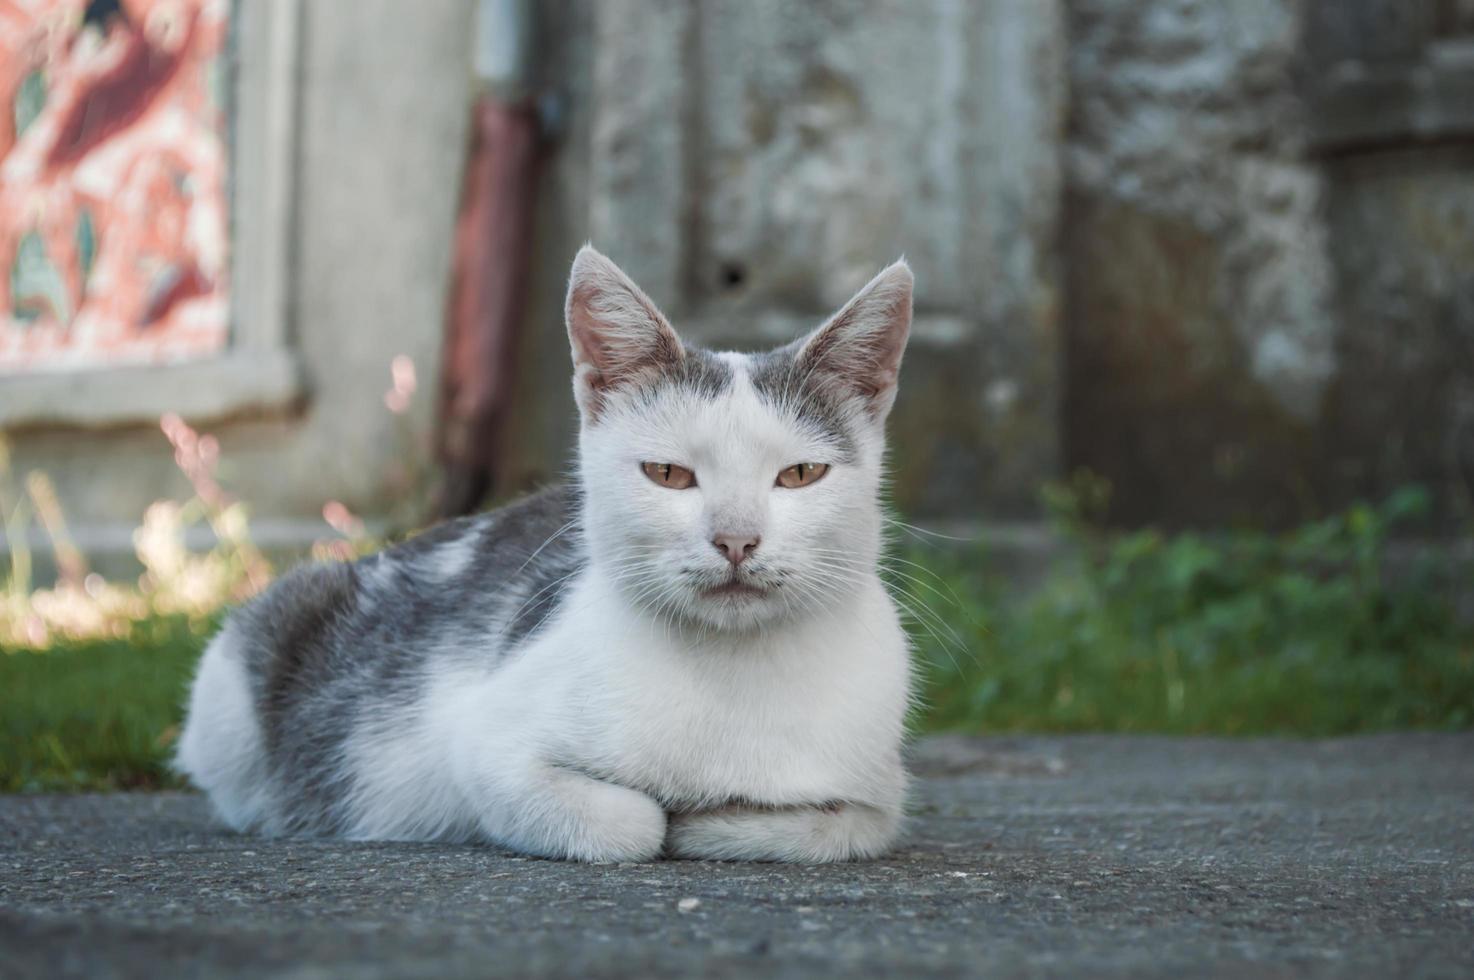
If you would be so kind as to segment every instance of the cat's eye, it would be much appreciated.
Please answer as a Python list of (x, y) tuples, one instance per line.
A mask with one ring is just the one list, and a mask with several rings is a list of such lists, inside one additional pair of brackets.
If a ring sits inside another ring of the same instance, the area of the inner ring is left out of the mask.
[(664, 487), (675, 489), (686, 489), (696, 485), (695, 475), (692, 470), (675, 464), (646, 462), (641, 465), (644, 473), (654, 482)]
[(777, 485), (786, 488), (797, 488), (807, 486), (816, 482), (826, 474), (830, 468), (828, 464), (808, 463), (801, 463), (788, 467), (779, 473), (777, 479)]

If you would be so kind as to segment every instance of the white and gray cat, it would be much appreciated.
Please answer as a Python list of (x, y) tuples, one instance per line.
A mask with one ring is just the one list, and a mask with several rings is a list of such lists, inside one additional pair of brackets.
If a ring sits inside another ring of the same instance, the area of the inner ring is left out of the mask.
[(819, 862), (878, 856), (898, 837), (907, 780), (900, 754), (910, 681), (907, 640), (879, 573), (884, 429), (911, 320), (912, 274), (902, 261), (884, 270), (809, 336), (765, 354), (712, 353), (684, 344), (648, 297), (606, 257), (586, 246), (573, 263), (566, 313), (580, 421), (577, 486), (550, 489), (492, 513), (447, 523), (361, 561), (300, 567), (234, 613), (203, 655), (176, 761), (235, 829), (365, 839), (490, 841), (534, 855), (604, 862), (671, 857)]

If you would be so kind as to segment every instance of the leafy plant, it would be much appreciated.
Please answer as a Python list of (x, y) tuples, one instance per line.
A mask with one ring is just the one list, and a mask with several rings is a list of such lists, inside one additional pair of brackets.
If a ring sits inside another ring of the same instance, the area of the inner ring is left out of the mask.
[(1387, 543), (1392, 530), (1426, 511), (1428, 494), (1410, 488), (1377, 507), (1362, 505), (1288, 533), (1166, 534), (1151, 529), (1112, 535), (1093, 521), (1108, 490), (1088, 475), (1047, 491), (1046, 500), (1075, 556), (1032, 598), (1021, 598), (980, 577), (978, 552), (927, 557), (959, 594), (955, 636), (917, 630), (927, 686), (922, 725), (980, 730), (1062, 730), (1327, 734), (1399, 727), (1456, 728), (1474, 724), (1474, 633), (1456, 618), (1441, 564), (1433, 558), (1389, 576)]

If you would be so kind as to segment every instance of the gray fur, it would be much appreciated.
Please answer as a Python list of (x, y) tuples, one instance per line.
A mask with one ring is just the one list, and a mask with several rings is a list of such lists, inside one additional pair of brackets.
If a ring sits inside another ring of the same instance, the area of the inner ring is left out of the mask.
[[(778, 351), (744, 358), (685, 346), (650, 300), (609, 260), (585, 246), (573, 263), (566, 312), (579, 414), (581, 492), (556, 487), (492, 513), (446, 523), (362, 560), (298, 568), (233, 614), (201, 660), (176, 758), (231, 826), (274, 834), (349, 835), (372, 839), (491, 839), (533, 854), (596, 861), (646, 860), (659, 856), (828, 861), (879, 854), (899, 831), (905, 778), (899, 755), (907, 698), (905, 634), (874, 570), (880, 544), (878, 507), (885, 414), (890, 408), (910, 313), (911, 272), (900, 262), (883, 271), (815, 335)], [(770, 507), (773, 496), (795, 488), (781, 475), (790, 455), (857, 465), (825, 491)], [(654, 468), (663, 462), (694, 471), (682, 481)], [(813, 613), (841, 610), (854, 624), (830, 623)], [(853, 674), (842, 689), (826, 684), (836, 669)], [(797, 659), (779, 671), (768, 661), (785, 654)], [(761, 633), (754, 659), (738, 653)]]
[[(444, 523), (383, 551), (351, 563), (314, 564), (294, 570), (236, 612), (226, 627), (239, 643), (261, 729), (268, 777), (282, 814), (283, 832), (328, 835), (347, 830), (350, 766), (345, 763), (350, 740), (368, 722), (415, 712), (439, 658), (473, 658), (496, 664), (511, 657), (560, 611), (567, 586), (588, 562), (574, 489), (554, 486), (494, 512)], [(844, 454), (856, 452), (840, 400), (796, 363), (796, 344), (752, 359), (752, 381), (763, 398), (795, 406), (802, 420), (832, 435)], [(623, 397), (652, 398), (665, 386), (682, 385), (706, 397), (718, 397), (733, 381), (731, 366), (709, 351), (687, 347), (678, 367), (667, 370), (655, 386), (621, 393)]]
[(687, 345), (681, 365), (674, 371), (667, 374), (666, 382), (685, 386), (706, 398), (714, 398), (726, 391), (731, 383), (733, 375), (731, 368), (712, 353), (704, 349)]
[[(800, 339), (775, 350), (747, 355), (751, 383), (764, 400), (774, 405), (785, 404), (794, 409), (800, 420), (831, 437), (840, 450), (837, 462), (853, 462), (856, 450), (854, 436), (849, 427), (844, 389), (826, 382), (826, 375), (811, 370), (797, 358), (804, 341)], [(687, 344), (681, 362), (663, 373), (659, 383), (632, 393), (635, 398), (651, 398), (668, 385), (683, 386), (706, 398), (715, 398), (724, 392), (733, 381), (732, 367), (711, 351)]]
[(733, 373), (730, 367), (710, 351), (690, 345), (683, 345), (683, 357), (671, 366), (664, 369), (655, 383), (621, 392), (621, 396), (641, 400), (651, 399), (672, 386), (683, 387), (704, 398), (715, 398), (727, 390), (733, 380)]
[[(494, 512), (441, 524), (405, 542), (355, 562), (308, 565), (294, 570), (236, 612), (227, 627), (239, 641), (261, 725), (268, 769), (290, 833), (329, 834), (344, 830), (344, 756), (349, 739), (363, 720), (414, 710), (435, 657), (483, 658), (494, 662), (515, 656), (521, 645), (558, 610), (565, 586), (586, 561), (577, 519), (577, 498), (569, 487), (552, 487)], [(456, 566), (451, 574), (439, 574), (447, 564)]]
[(825, 379), (798, 359), (803, 340), (797, 340), (783, 347), (765, 353), (750, 355), (750, 380), (758, 394), (771, 404), (786, 404), (796, 411), (801, 421), (831, 436), (839, 448), (840, 456), (834, 461), (844, 463), (853, 462), (856, 452), (855, 440), (847, 421), (846, 402), (835, 385), (824, 383)]

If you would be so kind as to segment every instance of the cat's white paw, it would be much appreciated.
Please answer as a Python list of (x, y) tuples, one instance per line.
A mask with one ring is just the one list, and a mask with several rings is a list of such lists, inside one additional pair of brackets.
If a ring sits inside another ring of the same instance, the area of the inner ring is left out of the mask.
[(868, 806), (843, 804), (833, 807), (794, 807), (771, 810), (732, 806), (712, 811), (671, 815), (665, 850), (670, 857), (693, 859), (769, 861), (804, 863), (824, 863), (871, 858), (886, 852), (899, 833), (900, 814)]
[(497, 793), (485, 795), (479, 808), (482, 833), (489, 839), (520, 852), (544, 857), (597, 863), (642, 862), (659, 857), (667, 830), (666, 812), (648, 795), (556, 765), (537, 764), (518, 771), (520, 778), (497, 785)]
[(661, 853), (667, 831), (667, 817), (663, 808), (651, 798), (637, 791), (595, 780), (587, 780), (579, 801), (568, 823), (563, 852), (555, 856), (593, 863), (641, 862), (655, 860)]

